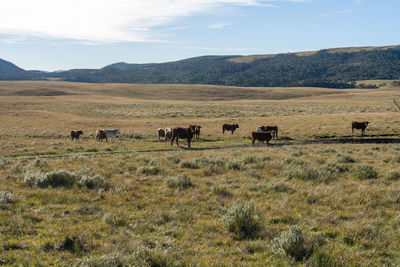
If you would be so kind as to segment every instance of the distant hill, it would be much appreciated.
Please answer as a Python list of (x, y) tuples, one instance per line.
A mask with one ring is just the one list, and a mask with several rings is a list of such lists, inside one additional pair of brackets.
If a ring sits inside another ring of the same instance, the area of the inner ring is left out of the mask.
[(306, 86), (340, 88), (355, 88), (354, 81), (365, 80), (400, 79), (400, 46), (386, 46), (384, 47), (359, 47), (337, 48), (314, 51), (268, 55), (233, 56), (203, 56), (172, 62), (156, 64), (130, 64), (122, 62), (109, 65), (100, 69), (76, 69), (63, 72), (50, 74), (36, 73), (35, 79), (42, 79), (46, 77), (57, 78), (61, 80), (77, 82), (108, 83), (133, 83), (156, 84), (207, 84), (237, 86), (269, 87), (282, 86)]
[(13, 64), (13, 63), (0, 59), (0, 79), (4, 80), (7, 79), (13, 79), (13, 77), (16, 77), (24, 74), (25, 70), (22, 69)]
[(18, 67), (14, 64), (8, 61), (7, 61), (0, 59), (0, 80), (36, 80), (45, 79), (46, 77), (46, 73), (41, 71), (27, 71), (23, 69)]

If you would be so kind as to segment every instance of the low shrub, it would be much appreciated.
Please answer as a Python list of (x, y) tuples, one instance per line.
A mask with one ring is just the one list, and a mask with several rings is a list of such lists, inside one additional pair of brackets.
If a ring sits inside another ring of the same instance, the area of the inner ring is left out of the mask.
[(355, 159), (348, 155), (343, 154), (341, 153), (337, 153), (335, 157), (335, 161), (338, 163), (355, 163), (356, 161)]
[(334, 179), (335, 175), (335, 173), (330, 170), (326, 168), (320, 167), (314, 168), (316, 167), (302, 166), (298, 166), (286, 170), (285, 172), (284, 170), (283, 176), (287, 177), (289, 179), (307, 180), (319, 182), (328, 182)]
[(14, 197), (12, 193), (8, 191), (0, 191), (0, 203), (4, 204), (11, 203), (14, 201)]
[(392, 163), (400, 163), (400, 155), (396, 155), (389, 161)]
[(391, 170), (387, 173), (386, 178), (389, 180), (399, 180), (400, 178), (400, 171), (395, 170)]
[(39, 187), (44, 188), (51, 186), (52, 187), (64, 187), (68, 188), (72, 186), (74, 183), (76, 179), (74, 174), (68, 171), (64, 170), (56, 170), (45, 174), (40, 177), (36, 178), (36, 180), (35, 185)]
[(293, 259), (296, 261), (302, 261), (308, 259), (312, 255), (313, 251), (313, 247), (309, 244), (305, 238), (301, 229), (296, 226), (292, 226), (288, 231), (282, 232), (280, 236), (274, 239), (275, 245), (275, 252), (284, 258)]
[(225, 226), (230, 232), (234, 234), (237, 239), (249, 239), (254, 238), (258, 236), (262, 230), (262, 224), (258, 213), (255, 208), (253, 204), (248, 202), (239, 202), (241, 201), (235, 203), (230, 207), (226, 211), (222, 219)]
[(373, 166), (365, 164), (362, 164), (355, 166), (352, 170), (353, 175), (358, 179), (362, 180), (367, 179), (374, 179), (378, 177), (378, 173), (377, 172), (373, 167)]
[(32, 165), (35, 167), (39, 167), (39, 168), (43, 167), (47, 167), (48, 165), (47, 161), (43, 159), (37, 158), (34, 161), (33, 159)]
[(226, 186), (222, 186), (217, 184), (215, 184), (211, 186), (211, 192), (216, 195), (225, 196), (229, 196), (233, 195), (231, 193)]
[(161, 172), (161, 168), (157, 166), (142, 166), (138, 168), (137, 171), (139, 173), (147, 175), (156, 175), (160, 173)]
[(180, 162), (180, 166), (181, 168), (194, 169), (198, 169), (200, 168), (199, 164), (195, 161), (194, 161), (185, 160)]
[(231, 159), (229, 160), (228, 160), (227, 164), (227, 168), (233, 170), (241, 170), (243, 167), (241, 161), (235, 159)]
[(84, 186), (89, 189), (97, 189), (103, 187), (105, 183), (104, 177), (100, 175), (83, 175), (78, 182), (78, 185), (82, 187)]
[(105, 181), (103, 176), (99, 175), (93, 173), (91, 169), (86, 169), (86, 168), (79, 171), (74, 172), (70, 172), (65, 170), (55, 170), (44, 174), (33, 169), (27, 169), (24, 175), (22, 182), (32, 187), (35, 186), (42, 188), (50, 187), (62, 187), (69, 188), (76, 184), (81, 187), (85, 186), (89, 189), (96, 189), (101, 188), (105, 185)]
[(193, 186), (193, 185), (189, 177), (185, 174), (182, 174), (176, 177), (169, 177), (166, 182), (167, 187), (170, 188), (177, 188), (181, 190), (184, 190)]

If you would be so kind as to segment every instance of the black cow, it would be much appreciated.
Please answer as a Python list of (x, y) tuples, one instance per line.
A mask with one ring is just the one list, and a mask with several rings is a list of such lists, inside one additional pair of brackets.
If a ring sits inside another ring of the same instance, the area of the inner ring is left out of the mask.
[(231, 131), (232, 135), (236, 129), (240, 127), (239, 126), (238, 124), (224, 124), (222, 127), (223, 135), (225, 131)]
[(256, 128), (256, 132), (272, 132), (273, 138), (278, 138), (278, 126), (259, 126)]
[(77, 139), (78, 140), (79, 140), (79, 136), (84, 133), (83, 132), (82, 130), (73, 131), (75, 130), (71, 131), (71, 140)]
[(362, 131), (362, 135), (364, 135), (364, 132), (369, 123), (368, 121), (358, 122), (354, 121), (353, 120), (351, 124), (352, 128), (352, 133), (354, 133), (354, 129), (361, 129)]
[(261, 142), (267, 141), (267, 145), (272, 138), (272, 136), (271, 132), (260, 132), (262, 133), (256, 132), (252, 132), (251, 136), (251, 140), (253, 147), (256, 140), (257, 140)]
[(189, 149), (190, 147), (190, 143), (193, 137), (193, 133), (191, 128), (185, 128), (177, 127), (179, 128), (175, 128), (172, 130), (171, 147), (173, 144), (174, 140), (176, 140), (176, 143), (179, 147), (178, 138), (187, 139)]

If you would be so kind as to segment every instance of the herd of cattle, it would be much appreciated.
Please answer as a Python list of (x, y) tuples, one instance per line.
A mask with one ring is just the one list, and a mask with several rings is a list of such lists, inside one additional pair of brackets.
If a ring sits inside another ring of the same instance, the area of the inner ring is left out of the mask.
[[(198, 140), (200, 137), (200, 132), (202, 127), (199, 125), (191, 125), (186, 128), (181, 127), (171, 128), (158, 128), (157, 131), (158, 140), (161, 141), (161, 138), (164, 138), (164, 141), (170, 141), (172, 147), (174, 140), (179, 147), (178, 139), (186, 139), (189, 147), (192, 140), (194, 138)], [(255, 141), (270, 143), (268, 142), (273, 138), (278, 138), (278, 126), (258, 126), (255, 131), (251, 132), (251, 142), (254, 147)], [(107, 142), (109, 137), (113, 141), (116, 136), (120, 134), (120, 129), (107, 130), (103, 129), (98, 129), (95, 135), (96, 141), (101, 141), (106, 140)], [(368, 121), (359, 122), (353, 121), (351, 124), (352, 129), (352, 133), (354, 133), (354, 129), (361, 129), (363, 135), (369, 123)], [(238, 127), (239, 129), (239, 124), (224, 124), (222, 127), (222, 132), (224, 135), (225, 131), (229, 131), (233, 134)], [(71, 139), (74, 140), (74, 139), (79, 140), (79, 136), (84, 133), (81, 129), (77, 131), (71, 131)]]

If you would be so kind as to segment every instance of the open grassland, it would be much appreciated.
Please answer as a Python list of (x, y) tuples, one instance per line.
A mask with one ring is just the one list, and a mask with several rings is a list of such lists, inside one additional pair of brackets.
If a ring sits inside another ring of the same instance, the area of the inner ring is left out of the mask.
[[(339, 90), (304, 88), (253, 89), (190, 85), (153, 85), (85, 84), (54, 82), (1, 82), (0, 88), (0, 265), (132, 266), (297, 266), (398, 266), (400, 262), (399, 244), (400, 240), (400, 118), (391, 99), (400, 97), (399, 89), (389, 87), (378, 90)], [(155, 134), (158, 127), (186, 126), (190, 124), (202, 125), (201, 138), (188, 149), (185, 141), (181, 140), (181, 147), (158, 141)], [(258, 125), (279, 125), (279, 139), (271, 141), (271, 145), (259, 144), (250, 148), (249, 134)], [(97, 128), (121, 128), (121, 136), (114, 142), (95, 142), (93, 134)], [(354, 120), (367, 120), (371, 122), (363, 138), (358, 131), (352, 136), (350, 124)], [(238, 123), (241, 127), (233, 134), (222, 134), (222, 123)], [(69, 131), (82, 128), (84, 134), (79, 141), (68, 140)]]

